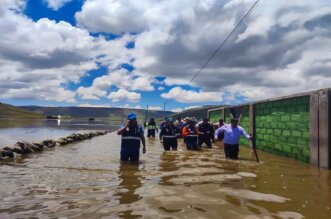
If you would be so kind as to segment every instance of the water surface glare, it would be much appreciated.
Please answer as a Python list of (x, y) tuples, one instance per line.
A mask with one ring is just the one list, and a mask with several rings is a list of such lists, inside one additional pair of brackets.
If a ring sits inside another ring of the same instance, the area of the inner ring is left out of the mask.
[(259, 152), (260, 158), (263, 162), (258, 164), (250, 160), (248, 149), (240, 147), (241, 160), (235, 161), (224, 160), (224, 154), (222, 150), (222, 144), (218, 143), (211, 149), (204, 149), (200, 151), (187, 151), (181, 142), (177, 152), (165, 152), (157, 139), (147, 139), (147, 154), (141, 156), (140, 165), (119, 164), (120, 138), (113, 133), (63, 147), (59, 146), (41, 153), (30, 155), (23, 159), (17, 158), (12, 162), (0, 161), (0, 218), (89, 218), (188, 218), (250, 218), (296, 218), (331, 218), (331, 176), (329, 170), (320, 170), (294, 160)]

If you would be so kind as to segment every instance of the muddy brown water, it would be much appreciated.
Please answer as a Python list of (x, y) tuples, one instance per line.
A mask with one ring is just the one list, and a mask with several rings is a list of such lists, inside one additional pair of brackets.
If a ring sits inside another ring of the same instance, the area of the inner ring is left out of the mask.
[(113, 218), (245, 218), (249, 219), (260, 218), (331, 218), (331, 171), (315, 168), (301, 162), (265, 153), (259, 151), (259, 155), (262, 162), (258, 164), (250, 160), (249, 151), (245, 146), (240, 148), (240, 160), (236, 161), (225, 160), (222, 143), (217, 143), (213, 149), (204, 149), (200, 151), (187, 151), (181, 141), (178, 152), (165, 152), (157, 139), (147, 139), (147, 153), (141, 156), (141, 161), (139, 165), (119, 164), (120, 138), (116, 134), (112, 133), (63, 147), (59, 146), (44, 152), (27, 156), (23, 158), (17, 158), (13, 161), (0, 161), (0, 218)]

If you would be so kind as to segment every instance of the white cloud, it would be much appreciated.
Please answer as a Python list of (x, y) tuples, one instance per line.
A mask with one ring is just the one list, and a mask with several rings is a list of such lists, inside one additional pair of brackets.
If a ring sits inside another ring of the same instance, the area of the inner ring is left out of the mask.
[(75, 93), (65, 88), (65, 84), (70, 81), (77, 82), (88, 71), (96, 68), (95, 63), (90, 61), (93, 56), (90, 51), (93, 48), (94, 40), (87, 31), (76, 28), (65, 22), (57, 22), (46, 19), (41, 19), (35, 22), (23, 15), (23, 9), (26, 5), (21, 1), (5, 1), (0, 7), (0, 29), (1, 33), (0, 38), (0, 97), (6, 99), (33, 99), (50, 100), (62, 102), (75, 102)]
[(96, 100), (101, 98), (99, 97), (106, 97), (108, 90), (113, 86), (123, 90), (134, 91), (151, 91), (155, 89), (152, 84), (153, 80), (151, 77), (140, 76), (134, 72), (130, 72), (123, 68), (108, 72), (108, 74), (95, 78), (91, 86), (89, 87), (79, 87), (77, 90), (77, 94), (83, 99), (92, 99)]
[(177, 113), (179, 112), (182, 112), (184, 110), (181, 108), (174, 108), (169, 111)]
[(26, 7), (26, 0), (3, 0), (1, 1), (0, 10), (0, 17), (4, 17), (4, 15), (8, 12), (6, 12), (8, 9), (16, 12), (21, 13)]
[(78, 95), (81, 96), (82, 99), (86, 100), (90, 99), (91, 100), (97, 100), (106, 95), (106, 91), (101, 91), (103, 90), (96, 89), (92, 87), (79, 87), (76, 92), (77, 92)]
[[(0, 94), (0, 98), (32, 98), (44, 100), (67, 101), (74, 102), (76, 96), (86, 99), (95, 99), (108, 96), (111, 87), (128, 92), (137, 96), (132, 99), (140, 99), (141, 95), (132, 91), (154, 91), (154, 86), (182, 85), (187, 83), (252, 4), (254, 0), (184, 0), (180, 1), (174, 0), (163, 1), (143, 0), (139, 1), (129, 0), (85, 0), (81, 12), (76, 13), (78, 27), (71, 26), (68, 22), (57, 22), (44, 18), (37, 21), (28, 18), (24, 13), (27, 0), (2, 0), (0, 7)], [(209, 64), (193, 82), (193, 86), (199, 88), (199, 92), (186, 90), (175, 100), (187, 103), (217, 101), (233, 101), (242, 95), (252, 100), (317, 89), (330, 86), (331, 75), (329, 71), (331, 64), (329, 47), (324, 45), (331, 45), (331, 33), (330, 29), (331, 5), (329, 1), (295, 0), (291, 1), (262, 1)], [(76, 94), (66, 88), (69, 82), (79, 83), (80, 79), (90, 71), (100, 66), (106, 66), (110, 70), (106, 75), (96, 78), (90, 87), (78, 87)], [(105, 37), (92, 37), (90, 32), (125, 33), (115, 40), (108, 41)], [(70, 0), (45, 0), (50, 8), (57, 10)], [(130, 63), (135, 69), (132, 73), (117, 67), (124, 63)], [(170, 99), (176, 96), (175, 91), (182, 88), (175, 88), (163, 95)], [(130, 49), (125, 46), (130, 42), (135, 42), (135, 47)], [(166, 77), (159, 83), (153, 79), (158, 76)], [(110, 93), (117, 102), (118, 91)]]
[[(2, 95), (2, 98), (7, 99), (37, 99), (41, 98), (45, 100), (63, 102), (67, 102), (72, 103), (76, 102), (74, 92), (69, 91), (59, 87), (48, 87), (50, 88), (42, 87), (28, 87), (30, 88), (9, 89), (6, 93)], [(50, 95), (51, 94), (56, 94), (56, 96)]]
[(111, 92), (108, 96), (108, 98), (112, 100), (112, 102), (117, 102), (121, 100), (124, 100), (128, 102), (136, 102), (140, 101), (141, 97), (141, 94), (134, 92), (130, 92), (126, 90), (122, 89), (119, 89), (119, 90), (115, 92)]
[(158, 87), (159, 92), (160, 91), (162, 91), (166, 88), (162, 86)]
[(184, 108), (186, 110), (197, 108), (200, 108), (202, 106), (189, 106)]
[(84, 103), (77, 105), (80, 107), (89, 107), (104, 108), (110, 108), (111, 106), (112, 105), (104, 104), (95, 104)]
[(42, 0), (46, 2), (48, 7), (54, 10), (57, 10), (62, 7), (67, 3), (73, 1), (71, 0)]
[[(233, 35), (228, 42), (194, 81), (191, 85), (201, 88), (202, 93), (215, 92), (227, 93), (233, 97), (244, 95), (250, 98), (268, 97), (317, 89), (330, 86), (326, 82), (330, 80), (331, 74), (321, 74), (330, 66), (323, 59), (330, 56), (328, 47), (322, 46), (331, 44), (331, 33), (329, 29), (331, 12), (331, 5), (328, 1), (296, 0), (292, 1), (261, 1), (239, 29)], [(213, 0), (189, 0), (179, 1), (173, 0), (156, 2), (151, 0), (133, 1), (118, 1), (95, 0), (85, 2), (81, 12), (76, 14), (78, 24), (92, 31), (106, 31), (115, 33), (130, 32), (135, 32), (135, 48), (130, 51), (135, 69), (145, 75), (166, 77), (164, 85), (181, 85), (187, 83), (224, 38), (228, 34), (254, 2), (253, 0), (227, 0), (223, 1)], [(182, 102), (189, 102), (188, 98), (180, 97)], [(309, 56), (317, 53), (321, 55)], [(311, 81), (317, 82), (312, 85)]]
[(168, 93), (162, 93), (161, 96), (162, 97), (166, 99), (174, 99), (179, 102), (186, 103), (206, 102), (221, 102), (222, 100), (222, 94), (218, 92), (198, 92), (189, 90), (185, 90), (179, 87), (176, 87), (171, 89)]
[(178, 113), (179, 112), (183, 112), (181, 111), (192, 109), (202, 107), (200, 106), (190, 106), (186, 107), (184, 109), (182, 108), (175, 108), (170, 110), (170, 111)]
[(132, 109), (144, 109), (139, 105), (131, 106), (130, 104), (126, 104), (122, 106), (118, 106), (119, 108)]
[(81, 98), (86, 100), (87, 99), (97, 100), (101, 98), (99, 97), (105, 97), (107, 93), (107, 91), (111, 86), (112, 84), (110, 80), (109, 81), (107, 76), (102, 76), (95, 79), (94, 80), (91, 87), (79, 87), (76, 91), (79, 97), (80, 95), (81, 97)]
[[(123, 63), (129, 63), (131, 58), (129, 51), (125, 46), (132, 38), (129, 34), (115, 40), (109, 41), (102, 37), (91, 37), (89, 31), (72, 26), (68, 23), (62, 21), (58, 22), (52, 21), (46, 18), (41, 19), (35, 22), (23, 14), (27, 2), (18, 0), (12, 1), (7, 0), (0, 3), (0, 30), (2, 33), (0, 36), (0, 98), (20, 99), (24, 97), (42, 100), (67, 101), (71, 102), (75, 101), (75, 93), (67, 89), (66, 86), (69, 82), (79, 83), (80, 80), (88, 71), (97, 69), (99, 67), (96, 63), (114, 68)], [(110, 84), (102, 77), (95, 79), (92, 88), (79, 88), (77, 94), (84, 99), (96, 99), (107, 94), (105, 91)], [(140, 78), (136, 83), (135, 87), (143, 86), (143, 82)], [(151, 89), (147, 85), (147, 89)]]
[(149, 105), (148, 110), (155, 111), (160, 111), (163, 109), (161, 107), (157, 106), (150, 106)]
[(134, 72), (130, 72), (123, 68), (109, 72), (108, 77), (106, 80), (108, 80), (119, 88), (135, 91), (139, 90), (140, 91), (152, 91), (155, 89), (152, 85), (153, 80), (151, 77), (141, 76), (138, 73)]
[[(76, 13), (76, 20), (78, 21), (78, 25), (86, 28), (93, 32), (108, 32), (118, 34), (125, 32), (138, 32), (142, 31), (145, 27), (146, 21), (140, 13), (142, 12), (152, 4), (148, 1), (143, 0), (137, 1), (119, 1), (100, 0), (96, 1), (86, 1), (83, 6), (81, 12)], [(128, 7), (123, 7), (126, 5)], [(93, 17), (95, 19), (90, 19)]]

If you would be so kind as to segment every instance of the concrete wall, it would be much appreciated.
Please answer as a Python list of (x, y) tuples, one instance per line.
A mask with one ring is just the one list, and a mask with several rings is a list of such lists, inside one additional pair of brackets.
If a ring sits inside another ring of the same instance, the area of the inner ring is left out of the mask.
[[(242, 114), (242, 118), (240, 124), (247, 132), (253, 134), (257, 149), (262, 150), (279, 155), (289, 157), (321, 167), (331, 168), (331, 153), (329, 136), (331, 131), (330, 126), (331, 122), (330, 109), (331, 104), (330, 97), (330, 89), (325, 89), (317, 91), (261, 101), (243, 105), (220, 108), (208, 112), (213, 121), (219, 119), (215, 118), (224, 111), (224, 118), (228, 123), (230, 120), (230, 112), (229, 108), (234, 108)], [(240, 145), (248, 145), (248, 143), (244, 138), (240, 138)]]

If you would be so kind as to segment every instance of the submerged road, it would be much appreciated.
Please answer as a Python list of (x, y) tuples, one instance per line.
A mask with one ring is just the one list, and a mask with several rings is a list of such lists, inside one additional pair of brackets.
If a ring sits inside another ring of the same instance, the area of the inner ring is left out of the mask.
[(297, 161), (259, 152), (260, 158), (263, 162), (259, 164), (250, 160), (248, 148), (241, 147), (240, 155), (243, 159), (236, 161), (225, 160), (221, 142), (216, 144), (213, 149), (205, 149), (201, 151), (187, 151), (181, 142), (179, 146), (179, 151), (173, 152), (165, 152), (157, 139), (147, 139), (147, 151), (145, 155), (141, 154), (141, 161), (139, 165), (119, 164), (120, 138), (114, 133), (63, 147), (59, 146), (49, 151), (37, 154), (30, 155), (23, 159), (16, 159), (14, 163), (1, 161), (0, 168), (0, 218), (128, 218), (265, 218), (331, 218), (331, 172), (327, 170), (320, 170)]

